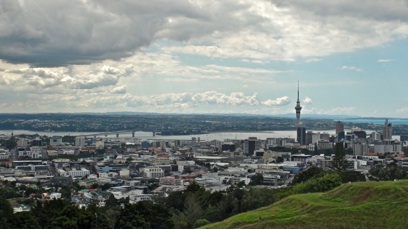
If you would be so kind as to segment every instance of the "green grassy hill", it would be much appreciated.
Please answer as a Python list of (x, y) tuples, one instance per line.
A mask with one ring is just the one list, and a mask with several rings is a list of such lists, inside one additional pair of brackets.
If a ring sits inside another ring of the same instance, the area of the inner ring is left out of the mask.
[(231, 228), (307, 228), (408, 228), (408, 179), (403, 181), (371, 182), (358, 182), (350, 184), (344, 184), (339, 187), (325, 193), (317, 193), (293, 195), (283, 199), (269, 206), (252, 211), (236, 215), (221, 222), (208, 225), (201, 228), (218, 228), (222, 229)]

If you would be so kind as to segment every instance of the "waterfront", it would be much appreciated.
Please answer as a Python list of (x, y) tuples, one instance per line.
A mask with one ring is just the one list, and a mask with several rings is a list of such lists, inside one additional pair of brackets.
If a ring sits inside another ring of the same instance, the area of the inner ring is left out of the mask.
[[(246, 139), (250, 137), (256, 137), (260, 139), (283, 137), (296, 138), (296, 131), (288, 130), (283, 131), (273, 131), (251, 132), (220, 132), (204, 134), (188, 135), (167, 135), (169, 136), (157, 135), (153, 136), (153, 132), (138, 131), (134, 132), (134, 137), (140, 139), (150, 139), (148, 140), (170, 139), (189, 140), (193, 138), (200, 138), (200, 140), (213, 140), (236, 139)], [(41, 136), (45, 135), (48, 136), (93, 136), (100, 137), (115, 138), (117, 133), (119, 134), (119, 138), (128, 138), (132, 137), (132, 131), (122, 131), (101, 133), (91, 132), (45, 132), (39, 131), (17, 130), (1, 130), (0, 134), (9, 135), (12, 133), (16, 135), (24, 134), (31, 135), (37, 134)], [(313, 132), (326, 132), (331, 134), (335, 134), (335, 130), (321, 130)]]
[[(246, 139), (250, 137), (257, 137), (258, 139), (277, 138), (296, 138), (296, 130), (287, 130), (281, 131), (272, 131), (250, 132), (220, 132), (204, 134), (188, 135), (171, 135), (167, 136), (157, 135), (153, 136), (153, 132), (136, 131), (133, 136), (138, 139), (157, 140), (164, 140), (168, 139), (175, 140), (175, 139), (182, 140), (190, 140), (194, 138), (207, 141), (213, 140), (217, 140), (222, 141), (228, 139), (238, 139), (236, 140)], [(87, 136), (91, 137), (95, 136), (98, 138), (116, 138), (116, 134), (118, 133), (120, 138), (132, 138), (132, 131), (105, 132), (107, 133), (93, 132), (44, 132), (38, 131), (16, 130), (1, 130), (0, 134), (9, 135), (13, 134), (16, 135), (24, 134), (31, 135), (37, 134), (43, 136), (43, 135), (50, 136)], [(336, 134), (334, 129), (332, 130), (312, 130), (313, 132), (328, 133), (332, 135)], [(393, 139), (399, 139), (399, 135), (393, 135)], [(374, 130), (366, 130), (368, 135)]]

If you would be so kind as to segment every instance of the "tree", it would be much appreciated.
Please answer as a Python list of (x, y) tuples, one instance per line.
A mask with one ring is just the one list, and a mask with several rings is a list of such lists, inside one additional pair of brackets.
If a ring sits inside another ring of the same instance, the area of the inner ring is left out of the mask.
[(332, 161), (331, 168), (332, 170), (336, 172), (341, 173), (347, 170), (348, 164), (347, 160), (345, 158), (346, 153), (345, 152), (343, 146), (344, 145), (340, 142), (336, 143), (335, 154)]
[(132, 205), (126, 204), (124, 208), (121, 212), (117, 222), (115, 225), (115, 228), (148, 228), (173, 228), (173, 223), (171, 220), (171, 215), (169, 211), (164, 207), (160, 205), (153, 203), (149, 201), (142, 201)]
[(182, 191), (173, 191), (175, 192), (171, 192), (165, 201), (168, 208), (172, 208), (176, 209), (180, 211), (183, 211), (184, 207), (184, 203), (186, 196)]
[(172, 219), (173, 225), (174, 223), (174, 228), (184, 229), (188, 229), (189, 227), (187, 219), (183, 212), (176, 210), (173, 214)]
[(251, 187), (245, 192), (243, 197), (241, 201), (241, 210), (244, 212), (255, 209), (272, 204), (274, 202), (275, 198), (275, 191), (270, 189), (264, 188), (255, 188)]
[(17, 144), (17, 141), (15, 137), (13, 135), (11, 138), (5, 141), (4, 145), (6, 148), (6, 149), (10, 150), (16, 148)]
[(211, 222), (205, 219), (199, 219), (195, 221), (193, 226), (194, 228), (198, 228), (206, 225), (211, 223)]
[(188, 185), (185, 191), (187, 192), (194, 193), (200, 190), (201, 189), (205, 189), (196, 182), (194, 180), (192, 183)]
[(13, 215), (13, 210), (9, 202), (4, 196), (0, 194), (0, 229), (3, 229), (10, 228), (9, 224), (12, 219)]
[(295, 194), (307, 193), (312, 192), (323, 192), (328, 191), (336, 187), (341, 185), (342, 183), (340, 176), (336, 173), (328, 173), (321, 177), (315, 178), (307, 181), (307, 182), (302, 183), (295, 186), (294, 187)]
[(38, 223), (34, 217), (30, 212), (20, 212), (15, 214), (10, 224), (11, 226), (10, 228), (29, 229), (41, 229), (40, 225)]
[(294, 185), (300, 183), (305, 182), (311, 179), (324, 176), (325, 172), (323, 169), (315, 166), (312, 166), (312, 167), (295, 175), (294, 179), (293, 179), (291, 184)]
[(283, 163), (284, 162), (284, 158), (282, 156), (278, 156), (276, 159), (276, 163)]
[(186, 216), (188, 223), (192, 226), (196, 220), (200, 219), (202, 217), (203, 213), (203, 211), (195, 196), (191, 193), (189, 193), (184, 203), (185, 206), (183, 211)]
[(262, 174), (260, 173), (256, 173), (255, 175), (251, 176), (251, 181), (249, 185), (261, 185), (263, 184), (263, 180), (264, 178)]
[(110, 194), (108, 198), (105, 203), (105, 207), (109, 209), (109, 208), (113, 208), (119, 206), (117, 199), (115, 198), (113, 194)]
[(361, 172), (355, 171), (345, 171), (340, 174), (343, 183), (354, 182), (362, 181), (366, 181), (366, 177)]
[(373, 167), (369, 170), (369, 172), (373, 179), (380, 180), (389, 180), (402, 179), (406, 179), (408, 176), (407, 170), (393, 162), (389, 164), (378, 164)]

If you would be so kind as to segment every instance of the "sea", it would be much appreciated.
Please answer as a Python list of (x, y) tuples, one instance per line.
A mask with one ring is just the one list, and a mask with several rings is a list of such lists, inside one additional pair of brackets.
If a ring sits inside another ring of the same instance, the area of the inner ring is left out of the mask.
[[(335, 121), (358, 123), (370, 123), (374, 124), (383, 125), (385, 122), (386, 118), (349, 118), (345, 119), (340, 119)], [(394, 125), (408, 125), (408, 119), (390, 118), (389, 117), (388, 122), (393, 124)]]
[[(190, 140), (194, 138), (207, 141), (216, 140), (223, 141), (228, 139), (231, 140), (238, 140), (247, 139), (250, 137), (256, 137), (263, 140), (269, 138), (296, 138), (296, 130), (280, 130), (278, 131), (270, 131), (248, 132), (220, 132), (204, 134), (184, 135), (169, 135), (171, 136), (154, 135), (153, 132), (138, 131), (134, 132), (134, 138), (140, 139), (153, 140)], [(37, 134), (41, 136), (45, 135), (50, 137), (53, 136), (84, 136), (102, 138), (116, 138), (118, 133), (118, 138), (132, 138), (132, 131), (102, 132), (53, 132), (39, 131), (17, 130), (0, 130), (0, 134), (7, 135), (12, 135), (10, 134), (18, 135), (23, 134), (32, 135)], [(333, 128), (332, 130), (312, 130), (313, 132), (328, 133), (332, 135), (336, 134)], [(400, 139), (400, 135), (393, 135), (393, 139)], [(374, 130), (366, 130), (368, 135)]]

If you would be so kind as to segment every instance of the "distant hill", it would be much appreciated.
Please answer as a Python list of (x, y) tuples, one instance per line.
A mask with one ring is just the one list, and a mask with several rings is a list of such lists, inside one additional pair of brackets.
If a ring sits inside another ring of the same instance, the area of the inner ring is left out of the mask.
[(269, 206), (252, 211), (236, 215), (221, 222), (207, 225), (201, 228), (218, 228), (222, 229), (231, 228), (249, 228), (253, 229), (262, 228), (408, 228), (408, 218), (405, 216), (408, 211), (408, 180), (402, 181), (366, 182), (358, 182), (350, 184), (345, 184), (325, 193), (317, 193), (293, 195), (283, 199)]

